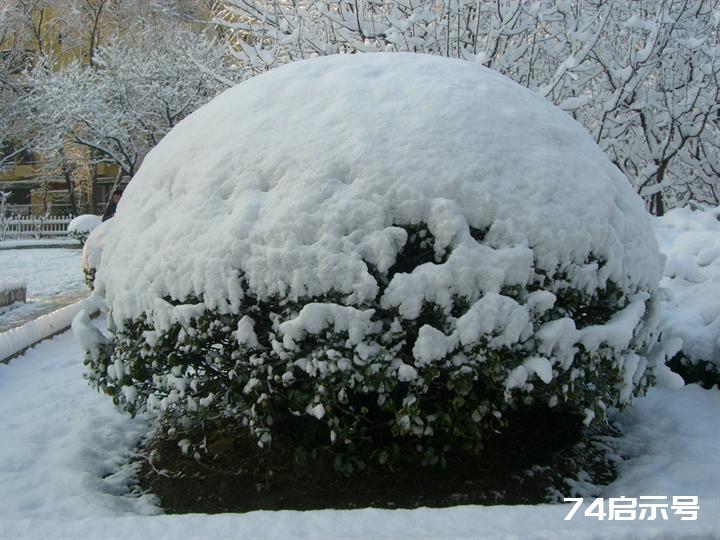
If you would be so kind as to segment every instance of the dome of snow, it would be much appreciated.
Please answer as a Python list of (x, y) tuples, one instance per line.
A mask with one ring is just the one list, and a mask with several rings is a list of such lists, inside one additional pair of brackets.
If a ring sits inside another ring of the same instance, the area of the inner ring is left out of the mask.
[(101, 218), (92, 214), (86, 214), (75, 217), (68, 225), (67, 231), (69, 237), (78, 240), (83, 244), (91, 233), (95, 229), (101, 224)]
[(98, 226), (101, 224), (101, 217), (91, 214), (85, 214), (76, 217), (72, 220), (70, 222), (67, 228), (68, 232), (89, 233)]
[(151, 319), (160, 299), (202, 298), (207, 308), (233, 311), (244, 293), (240, 283), (258, 297), (317, 298), (331, 291), (344, 295), (345, 302), (361, 306), (381, 293), (374, 272), (386, 273), (407, 240), (405, 225), (425, 224), (435, 239), (436, 260), (445, 262), (398, 274), (383, 292), (382, 306), (396, 306), (407, 319), (416, 316), (424, 300), (446, 305), (453, 295), (476, 300), (483, 293), (498, 293), (503, 287), (529, 284), (537, 271), (551, 277), (561, 275), (572, 286), (589, 292), (613, 282), (622, 292), (653, 291), (661, 277), (662, 263), (649, 219), (639, 197), (580, 125), (539, 96), (491, 70), (470, 63), (420, 54), (378, 54), (324, 57), (290, 64), (231, 88), (177, 125), (147, 157), (125, 192), (106, 242), (97, 282), (105, 292), (117, 323), (144, 315)]
[(251, 431), (260, 446), (281, 439), (288, 447), (332, 443), (342, 461), (404, 459), (437, 464), (443, 452), (458, 445), (478, 446), (486, 435), (507, 424), (506, 411), (537, 407), (592, 422), (602, 420), (608, 407), (623, 405), (657, 379), (668, 351), (658, 340), (661, 262), (649, 215), (629, 184), (578, 124), (540, 97), (488, 69), (462, 61), (411, 54), (370, 54), (328, 57), (290, 64), (233, 87), (178, 124), (148, 156), (127, 188), (102, 245), (94, 287), (107, 301), (111, 339), (98, 335), (96, 347), (88, 342), (88, 379), (131, 412), (151, 412), (173, 434), (211, 418), (229, 419)]

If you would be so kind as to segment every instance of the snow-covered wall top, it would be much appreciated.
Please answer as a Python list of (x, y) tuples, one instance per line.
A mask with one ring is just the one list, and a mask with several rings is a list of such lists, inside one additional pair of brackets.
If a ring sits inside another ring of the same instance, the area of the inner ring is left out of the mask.
[[(425, 297), (442, 304), (441, 294), (497, 293), (502, 286), (528, 283), (534, 271), (565, 272), (575, 287), (591, 291), (611, 280), (624, 290), (655, 289), (663, 268), (649, 218), (639, 197), (579, 124), (537, 95), (489, 69), (466, 62), (422, 55), (382, 53), (326, 57), (286, 65), (228, 90), (177, 125), (148, 156), (127, 189), (106, 240), (95, 285), (108, 296), (116, 322), (152, 313), (163, 296), (181, 300), (191, 295), (202, 296), (208, 308), (233, 310), (242, 294), (237, 275), (243, 274), (251, 291), (258, 296), (316, 297), (333, 289), (358, 306), (380, 291), (365, 262), (386, 272), (408, 235), (399, 225), (425, 223), (436, 239), (435, 251), (451, 250), (442, 279), (429, 268), (418, 268), (412, 280), (398, 273), (385, 291), (384, 305), (398, 307), (404, 316), (412, 317)], [(483, 246), (472, 238), (470, 228), (484, 232)]]

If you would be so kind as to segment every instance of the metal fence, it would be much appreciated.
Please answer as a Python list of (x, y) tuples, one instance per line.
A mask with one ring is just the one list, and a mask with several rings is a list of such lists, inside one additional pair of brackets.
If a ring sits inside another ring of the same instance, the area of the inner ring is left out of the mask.
[(32, 239), (55, 238), (66, 238), (68, 235), (67, 228), (73, 216), (11, 216), (0, 219), (0, 240), (9, 239)]

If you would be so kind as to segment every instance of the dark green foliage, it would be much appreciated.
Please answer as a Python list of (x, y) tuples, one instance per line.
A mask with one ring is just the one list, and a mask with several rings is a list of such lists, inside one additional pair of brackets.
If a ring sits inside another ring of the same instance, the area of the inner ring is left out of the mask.
[(81, 245), (85, 246), (84, 245), (91, 232), (92, 231), (84, 231), (74, 230), (68, 232), (68, 236), (73, 239), (80, 241)]
[(716, 385), (720, 386), (720, 366), (711, 362), (702, 360), (693, 361), (680, 352), (675, 355), (667, 364), (674, 372), (679, 374), (687, 384), (691, 384), (695, 383), (709, 389)]
[[(169, 434), (189, 439), (199, 451), (203, 449), (201, 425), (209, 421), (234, 421), (252, 431), (261, 446), (271, 444), (294, 449), (297, 461), (309, 460), (316, 448), (329, 449), (336, 457), (335, 468), (347, 474), (370, 463), (391, 466), (399, 460), (413, 460), (423, 465), (443, 465), (448, 449), (480, 450), (487, 435), (504, 427), (509, 414), (549, 407), (603, 420), (605, 407), (616, 405), (623, 377), (617, 351), (605, 346), (591, 352), (579, 345), (571, 368), (553, 367), (553, 378), (547, 384), (532, 376), (522, 387), (507, 387), (508, 374), (538, 352), (532, 335), (510, 346), (490, 347), (491, 334), (466, 347), (458, 345), (443, 358), (426, 364), (416, 362), (412, 351), (420, 330), (426, 324), (450, 335), (455, 319), (466, 313), (471, 303), (465, 298), (454, 298), (451, 312), (426, 302), (418, 319), (405, 320), (396, 309), (382, 309), (379, 299), (392, 277), (426, 263), (441, 264), (445, 258), (436, 259), (434, 239), (424, 225), (407, 226), (408, 241), (386, 274), (370, 269), (381, 289), (373, 305), (353, 306), (361, 310), (374, 309), (373, 326), (360, 344), (349, 342), (347, 333), (327, 329), (285, 346), (280, 330), (281, 323), (294, 319), (308, 303), (343, 304), (341, 294), (295, 301), (278, 298), (260, 301), (242, 283), (245, 295), (238, 313), (201, 310), (187, 323), (175, 322), (160, 331), (144, 319), (126, 321), (115, 331), (111, 345), (86, 358), (91, 381), (132, 414), (142, 410), (155, 414)], [(523, 305), (532, 290), (552, 290), (558, 301), (530, 322), (536, 325), (567, 316), (575, 320), (578, 328), (605, 322), (628, 303), (624, 295), (612, 285), (588, 295), (564, 285), (561, 277), (539, 275), (529, 287), (506, 287), (501, 293)], [(238, 341), (238, 326), (244, 316), (252, 318), (257, 345)], [(398, 376), (398, 365), (413, 366), (416, 376), (405, 380)], [(647, 374), (637, 381), (635, 391), (641, 391), (650, 382)], [(201, 298), (187, 298), (181, 304), (202, 306)]]
[(83, 267), (84, 280), (86, 285), (90, 290), (94, 290), (94, 284), (96, 272), (96, 269), (91, 267)]

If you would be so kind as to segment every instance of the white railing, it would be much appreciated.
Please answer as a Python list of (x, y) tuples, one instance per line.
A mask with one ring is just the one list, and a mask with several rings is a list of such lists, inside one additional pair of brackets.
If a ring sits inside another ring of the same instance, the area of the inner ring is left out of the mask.
[(32, 239), (55, 238), (67, 238), (67, 228), (73, 216), (12, 216), (0, 219), (0, 240), (7, 239)]
[[(38, 204), (12, 204), (6, 203), (5, 207), (6, 209), (6, 214), (13, 216), (17, 218), (22, 217), (29, 217), (35, 215), (43, 215), (48, 205)], [(60, 203), (53, 200), (52, 207), (54, 213), (70, 212), (71, 208), (70, 204)]]

